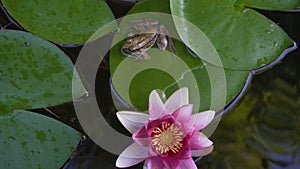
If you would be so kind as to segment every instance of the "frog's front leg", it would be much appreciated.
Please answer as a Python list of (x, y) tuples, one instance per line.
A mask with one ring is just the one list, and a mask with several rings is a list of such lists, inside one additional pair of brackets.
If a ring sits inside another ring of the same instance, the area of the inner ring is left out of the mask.
[(151, 58), (151, 56), (147, 53), (146, 52), (142, 54), (142, 58), (145, 60), (150, 60)]
[(161, 51), (164, 51), (168, 45), (168, 32), (166, 28), (162, 25), (160, 25), (157, 37), (156, 44)]
[(128, 56), (129, 57), (133, 59), (133, 61), (142, 62), (148, 60), (152, 59), (151, 58), (151, 57), (148, 53), (144, 52), (145, 53), (136, 54)]
[(161, 50), (165, 50), (168, 45), (169, 45), (171, 53), (173, 54), (175, 50), (174, 43), (173, 45), (172, 39), (169, 34), (168, 30), (164, 27), (166, 26), (160, 25), (158, 33), (158, 35), (156, 43), (159, 49)]
[(146, 61), (151, 59), (151, 56), (147, 53), (141, 53), (143, 54), (138, 55), (140, 56), (134, 57), (133, 61), (140, 61), (141, 62)]

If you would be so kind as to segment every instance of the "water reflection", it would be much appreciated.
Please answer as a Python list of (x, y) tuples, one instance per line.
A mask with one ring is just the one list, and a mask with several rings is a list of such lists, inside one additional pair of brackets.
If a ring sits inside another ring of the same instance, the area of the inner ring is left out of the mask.
[[(300, 70), (299, 68), (295, 70), (292, 65), (299, 62), (299, 53), (295, 53), (287, 59), (281, 67), (284, 69), (276, 69), (264, 77), (269, 78), (268, 83), (262, 78), (257, 79), (257, 83), (262, 84), (255, 88), (255, 89), (262, 93), (263, 101), (256, 112), (253, 112), (253, 120), (256, 122), (252, 130), (256, 138), (250, 137), (254, 148), (257, 149), (266, 160), (266, 165), (270, 168), (279, 168), (283, 167), (285, 168), (297, 165), (300, 167), (300, 139), (299, 135), (300, 131), (300, 105), (299, 88)], [(269, 86), (269, 87), (262, 86), (264, 85)]]
[(252, 86), (240, 105), (226, 116), (222, 120), (218, 128), (211, 138), (215, 143), (215, 151), (211, 156), (203, 158), (198, 164), (199, 168), (300, 168), (300, 139), (299, 135), (300, 131), (300, 88), (299, 84), (300, 80), (300, 68), (297, 66), (300, 61), (300, 49), (288, 55), (284, 60), (282, 64), (276, 66), (263, 74), (255, 76)]

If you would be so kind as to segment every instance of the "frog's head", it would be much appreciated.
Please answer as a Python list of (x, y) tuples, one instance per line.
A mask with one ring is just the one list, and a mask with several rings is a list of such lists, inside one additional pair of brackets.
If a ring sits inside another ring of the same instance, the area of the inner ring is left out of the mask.
[(134, 39), (132, 37), (128, 37), (125, 41), (122, 46), (121, 51), (127, 54), (130, 54), (134, 52)]

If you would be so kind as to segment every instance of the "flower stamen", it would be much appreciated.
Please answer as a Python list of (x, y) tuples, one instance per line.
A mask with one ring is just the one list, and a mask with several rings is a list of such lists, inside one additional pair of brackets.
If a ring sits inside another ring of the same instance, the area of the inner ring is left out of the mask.
[(178, 153), (183, 146), (182, 142), (183, 140), (183, 132), (179, 129), (181, 128), (173, 125), (175, 124), (172, 124), (164, 122), (165, 123), (162, 123), (160, 127), (156, 127), (153, 131), (152, 133), (154, 134), (152, 140), (152, 144), (155, 148), (155, 150), (161, 154), (164, 154), (168, 152), (168, 151), (172, 151), (174, 153)]

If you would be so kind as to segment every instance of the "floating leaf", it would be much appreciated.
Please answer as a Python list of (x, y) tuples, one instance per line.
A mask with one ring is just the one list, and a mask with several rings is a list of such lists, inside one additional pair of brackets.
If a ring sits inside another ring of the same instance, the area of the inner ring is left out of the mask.
[[(13, 109), (29, 109), (57, 105), (72, 100), (74, 95), (75, 98), (82, 96), (84, 94), (85, 90), (77, 73), (74, 69), (73, 65), (69, 58), (58, 48), (54, 45), (29, 33), (11, 30), (0, 30), (0, 37), (0, 103), (1, 113), (4, 113), (4, 109), (8, 112)], [(75, 87), (72, 88), (72, 81), (74, 81)]]
[[(233, 99), (237, 95), (244, 85), (249, 73), (248, 71), (236, 71), (228, 70), (203, 63), (199, 58), (192, 56), (185, 46), (180, 40), (173, 25), (172, 18), (169, 14), (169, 5), (168, 1), (151, 0), (136, 4), (129, 12), (120, 25), (120, 32), (117, 33), (114, 39), (114, 45), (110, 53), (110, 65), (113, 85), (118, 94), (129, 104), (142, 111), (147, 109), (149, 93), (154, 89), (160, 89), (163, 96), (167, 97), (179, 87), (185, 86), (189, 87), (190, 101), (194, 106), (194, 113), (201, 110), (210, 109), (220, 110)], [(142, 19), (153, 19), (157, 20), (162, 24), (166, 26), (172, 36), (176, 50), (174, 54), (178, 57), (173, 57), (169, 51), (159, 51), (156, 47), (152, 47), (147, 53), (152, 57), (150, 60), (140, 62), (134, 61), (121, 53), (122, 44), (128, 33), (133, 30), (128, 28), (128, 22)], [(203, 46), (200, 48), (204, 51), (202, 52), (219, 59), (218, 53), (206, 35), (199, 29)]]
[[(191, 0), (187, 1), (183, 0), (175, 0), (170, 2), (172, 14), (182, 18), (181, 20), (175, 20), (175, 24), (180, 36), (189, 48), (190, 48), (201, 58), (215, 65), (234, 70), (249, 70), (258, 68), (275, 60), (285, 49), (293, 44), (292, 40), (288, 36), (279, 26), (267, 18), (252, 9), (246, 7), (256, 6), (254, 5), (263, 6), (267, 9), (272, 9), (284, 7), (291, 7), (300, 3), (294, 3), (290, 1), (266, 1), (262, 2), (257, 0), (242, 1), (217, 0), (213, 2), (209, 0)], [(190, 21), (198, 28), (204, 32), (217, 50), (220, 56), (221, 62), (210, 57), (203, 52), (200, 47), (201, 42), (198, 34), (193, 33), (195, 28), (191, 27), (186, 27), (186, 21)]]
[[(37, 1), (33, 0), (20, 1), (18, 0), (3, 0), (2, 3), (13, 18), (19, 22), (19, 24), (27, 30), (39, 36), (51, 41), (66, 44), (84, 44), (89, 38), (92, 35), (101, 27), (113, 21), (114, 23), (114, 18), (112, 13), (106, 3), (102, 0), (77, 1), (67, 0), (62, 1), (56, 0), (52, 1), (42, 0)], [(116, 23), (110, 25), (116, 28)]]
[(81, 134), (75, 130), (53, 119), (31, 112), (22, 110), (20, 111), (15, 111), (8, 117), (0, 117), (0, 150), (1, 148), (0, 157), (0, 168), (7, 168), (21, 169), (25, 168), (40, 168), (49, 169), (60, 168), (68, 158), (78, 143), (81, 137)]
[[(292, 40), (288, 36), (280, 27), (262, 15), (250, 8), (244, 8), (249, 6), (250, 2), (246, 4), (246, 1), (233, 1), (219, 0), (212, 2), (207, 0), (201, 1), (192, 0), (188, 1), (179, 0), (171, 1), (171, 13), (180, 17), (172, 16), (177, 30), (180, 37), (183, 41), (192, 51), (188, 52), (182, 43), (175, 41), (176, 52), (175, 53), (186, 66), (180, 67), (178, 61), (171, 60), (168, 52), (157, 51), (150, 49), (148, 53), (152, 56), (152, 60), (143, 62), (125, 61), (128, 59), (120, 52), (121, 48), (121, 42), (117, 42), (126, 38), (126, 33), (121, 33), (122, 29), (126, 28), (128, 34), (128, 22), (144, 19), (157, 19), (160, 23), (165, 24), (170, 31), (171, 36), (176, 37), (170, 22), (162, 13), (166, 14), (170, 13), (169, 5), (168, 1), (151, 0), (138, 3), (131, 9), (120, 25), (121, 31), (115, 38), (117, 44), (112, 48), (110, 57), (112, 78), (113, 85), (121, 98), (139, 110), (147, 110), (147, 98), (151, 90), (156, 89), (162, 89), (162, 96), (167, 96), (179, 87), (188, 86), (190, 90), (190, 100), (195, 106), (196, 110), (212, 109), (219, 110), (232, 101), (243, 87), (249, 75), (249, 70), (259, 68), (270, 63), (278, 57), (285, 49), (293, 44)], [(282, 1), (272, 5), (268, 2), (264, 3), (255, 2), (257, 6), (266, 6), (270, 5), (268, 9), (281, 9), (291, 7), (296, 4), (288, 0), (283, 8)], [(199, 57), (209, 63), (204, 65), (199, 58)], [(160, 14), (154, 13), (144, 13), (147, 12), (161, 12)], [(170, 74), (176, 70), (176, 76)]]
[(299, 7), (300, 7), (300, 0), (283, 0), (285, 1), (279, 0), (237, 0), (236, 4), (238, 4), (241, 6), (246, 7), (250, 7), (262, 9), (273, 10), (285, 10), (294, 8)]

